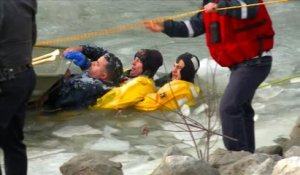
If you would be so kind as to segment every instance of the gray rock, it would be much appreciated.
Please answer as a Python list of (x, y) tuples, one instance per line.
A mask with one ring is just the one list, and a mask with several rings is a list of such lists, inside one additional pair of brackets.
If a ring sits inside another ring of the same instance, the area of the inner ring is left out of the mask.
[(300, 156), (300, 146), (292, 146), (291, 148), (284, 153), (284, 157), (287, 157), (285, 158), (295, 156)]
[(176, 146), (172, 146), (168, 148), (164, 154), (163, 158), (164, 156), (164, 158), (168, 156), (175, 155), (180, 155), (191, 156), (192, 158), (192, 156), (186, 153), (185, 153)]
[(219, 172), (214, 168), (209, 165), (209, 164), (202, 160), (198, 160), (193, 157), (192, 156), (181, 151), (178, 147), (174, 146), (172, 146), (165, 152), (162, 161), (158, 167), (150, 174), (153, 175), (219, 175)]
[(122, 164), (113, 162), (104, 157), (99, 154), (83, 154), (74, 157), (60, 167), (60, 170), (63, 175), (115, 175), (123, 175), (122, 168)]
[(256, 149), (255, 152), (256, 153), (263, 153), (271, 155), (278, 155), (282, 156), (283, 154), (283, 149), (282, 147), (278, 145), (273, 145), (275, 146), (264, 146)]
[(300, 116), (297, 120), (295, 125), (292, 130), (290, 134), (290, 138), (293, 139), (300, 139)]
[(295, 157), (291, 157), (284, 159), (283, 159), (277, 162), (277, 163), (274, 167), (272, 174), (273, 175), (299, 175), (300, 173), (300, 157), (298, 156), (293, 156)]
[(251, 154), (250, 152), (238, 151), (229, 151), (219, 148), (218, 147), (210, 156), (210, 163), (213, 167), (218, 168), (225, 165), (231, 164)]
[(155, 169), (151, 175), (219, 175), (219, 172), (204, 161), (202, 160), (196, 160), (195, 158), (187, 156), (176, 155), (172, 155), (166, 157), (159, 166)]
[(272, 155), (262, 154), (258, 153), (260, 154), (252, 154), (241, 159), (242, 160), (237, 161), (234, 163), (226, 166), (222, 166), (219, 170), (222, 175), (271, 175), (273, 168), (275, 164), (281, 157)]
[(287, 141), (282, 145), (283, 151), (284, 152), (285, 152), (291, 148), (293, 146), (300, 146), (300, 139), (292, 139)]
[(280, 137), (278, 138), (277, 138), (274, 140), (273, 141), (278, 144), (282, 146), (283, 145), (289, 140), (288, 138)]

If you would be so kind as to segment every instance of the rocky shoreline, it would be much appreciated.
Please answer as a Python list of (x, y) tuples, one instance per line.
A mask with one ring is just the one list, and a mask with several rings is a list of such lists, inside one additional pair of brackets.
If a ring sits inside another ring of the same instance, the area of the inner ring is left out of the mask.
[[(298, 119), (290, 134), (290, 138), (278, 138), (276, 141), (277, 145), (261, 147), (256, 149), (254, 154), (242, 151), (234, 152), (236, 151), (229, 151), (219, 148), (214, 151), (210, 156), (209, 163), (203, 160), (199, 160), (190, 155), (183, 152), (178, 148), (174, 146), (169, 148), (165, 153), (159, 165), (153, 171), (150, 175), (255, 175), (284, 175), (282, 174), (296, 175), (300, 174), (300, 117)], [(97, 153), (82, 154), (75, 156), (60, 167), (60, 170), (63, 175), (83, 174), (88, 175), (123, 175), (121, 163), (110, 161), (109, 158)]]

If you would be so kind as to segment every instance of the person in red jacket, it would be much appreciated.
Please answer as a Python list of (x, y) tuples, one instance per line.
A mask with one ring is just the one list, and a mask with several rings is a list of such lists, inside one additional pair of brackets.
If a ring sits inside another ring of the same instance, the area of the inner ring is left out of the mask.
[[(265, 6), (263, 5), (252, 7), (247, 7), (242, 5), (257, 3), (262, 3), (262, 0), (203, 0), (203, 6), (204, 12), (192, 16), (190, 20), (184, 21), (175, 21), (171, 20), (163, 22), (150, 21), (145, 23), (145, 27), (154, 32), (162, 32), (171, 37), (195, 37), (200, 35), (206, 33), (206, 43), (212, 57), (219, 65), (229, 68), (231, 72), (228, 84), (222, 97), (220, 104), (220, 110), (222, 129), (224, 135), (229, 136), (236, 139), (237, 141), (223, 137), (224, 144), (227, 149), (233, 151), (243, 151), (255, 152), (254, 117), (255, 113), (251, 104), (253, 98), (256, 90), (260, 84), (264, 81), (270, 72), (272, 61), (271, 49), (273, 48), (274, 40), (274, 32), (272, 27), (272, 23)], [(242, 6), (241, 8), (217, 11), (216, 8), (231, 7), (234, 6)]]

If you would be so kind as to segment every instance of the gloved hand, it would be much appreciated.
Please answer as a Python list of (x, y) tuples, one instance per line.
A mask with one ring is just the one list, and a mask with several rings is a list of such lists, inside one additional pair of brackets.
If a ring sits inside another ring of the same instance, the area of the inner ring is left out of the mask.
[(91, 63), (90, 62), (81, 52), (75, 51), (73, 52), (68, 52), (64, 54), (64, 57), (69, 60), (73, 61), (75, 65), (79, 66), (82, 70), (85, 70), (89, 68)]

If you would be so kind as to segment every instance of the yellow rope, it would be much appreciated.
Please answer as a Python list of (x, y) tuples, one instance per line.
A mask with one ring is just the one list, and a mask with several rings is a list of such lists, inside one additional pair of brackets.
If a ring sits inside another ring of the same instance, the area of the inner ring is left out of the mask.
[(295, 78), (300, 78), (300, 74), (294, 74), (296, 75), (291, 75), (287, 77), (279, 79), (276, 79), (269, 82), (262, 83), (259, 87), (259, 88), (263, 88), (273, 85), (280, 84)]
[[(200, 13), (204, 11), (202, 8), (201, 10), (197, 10), (180, 14), (172, 16), (163, 17), (161, 18), (157, 18), (150, 20), (137, 22), (135, 23), (123, 25), (111, 28), (105, 29), (98, 31), (80, 34), (67, 37), (64, 37), (50, 40), (38, 41), (35, 46), (45, 46), (59, 43), (75, 41), (92, 38), (100, 36), (110, 35), (111, 34), (118, 33), (131, 30), (137, 28), (141, 26), (144, 26), (144, 23), (148, 21), (157, 21), (164, 22), (162, 21), (172, 20), (185, 17), (194, 15), (195, 14)], [(272, 0), (274, 1), (270, 1), (261, 3), (250, 4), (246, 5), (229, 7), (222, 8), (218, 8), (215, 10), (219, 11), (224, 10), (235, 9), (245, 7), (249, 7), (262, 5), (266, 5), (278, 3), (288, 2), (290, 0)]]

